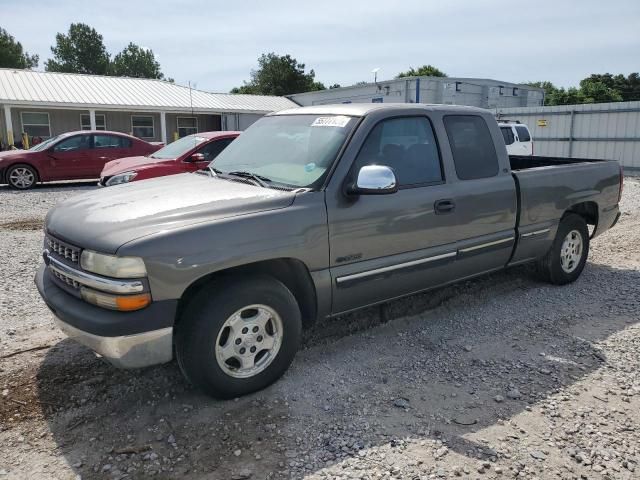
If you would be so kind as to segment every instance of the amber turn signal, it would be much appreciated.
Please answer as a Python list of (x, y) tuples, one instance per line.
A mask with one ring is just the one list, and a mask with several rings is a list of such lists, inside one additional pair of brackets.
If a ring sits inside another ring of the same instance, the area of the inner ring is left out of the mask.
[(83, 299), (89, 303), (105, 308), (121, 311), (134, 311), (147, 307), (151, 302), (151, 295), (147, 293), (132, 295), (115, 296), (86, 288), (81, 288), (81, 295)]

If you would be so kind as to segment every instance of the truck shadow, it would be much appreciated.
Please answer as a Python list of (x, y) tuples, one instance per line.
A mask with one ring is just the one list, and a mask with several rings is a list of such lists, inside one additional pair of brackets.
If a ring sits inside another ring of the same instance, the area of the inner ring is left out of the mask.
[[(589, 264), (579, 282), (561, 288), (542, 284), (522, 275), (526, 269), (520, 268), (428, 293), (414, 296), (359, 313), (322, 322), (306, 334), (304, 347), (283, 379), (262, 392), (226, 402), (209, 399), (185, 384), (175, 363), (139, 371), (118, 371), (67, 339), (50, 350), (36, 372), (37, 396), (56, 445), (77, 473), (90, 478), (138, 478), (153, 473), (162, 478), (229, 478), (246, 468), (257, 478), (268, 478), (271, 471), (286, 477), (303, 477), (367, 452), (372, 447), (385, 446), (390, 454), (407, 449), (407, 441), (441, 440), (451, 451), (481, 460), (496, 455), (488, 445), (471, 438), (485, 429), (503, 424), (553, 394), (567, 389), (607, 363), (597, 344), (640, 320), (628, 296), (640, 294), (640, 272)], [(598, 288), (606, 302), (589, 303), (592, 288)], [(624, 290), (610, 286), (628, 285)]]

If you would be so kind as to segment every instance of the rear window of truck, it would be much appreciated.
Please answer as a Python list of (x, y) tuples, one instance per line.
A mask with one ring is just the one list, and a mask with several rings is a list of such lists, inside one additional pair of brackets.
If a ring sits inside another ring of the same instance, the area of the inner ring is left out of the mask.
[(464, 180), (469, 180), (492, 177), (498, 174), (499, 166), (495, 146), (486, 122), (482, 117), (473, 115), (448, 115), (443, 119), (453, 157), (456, 172), (459, 179)]

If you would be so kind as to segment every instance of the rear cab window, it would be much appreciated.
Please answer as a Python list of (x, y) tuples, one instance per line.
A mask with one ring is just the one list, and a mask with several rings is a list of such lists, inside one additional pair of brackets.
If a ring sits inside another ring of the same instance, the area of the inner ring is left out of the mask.
[(470, 180), (493, 177), (497, 175), (499, 170), (499, 164), (494, 142), (486, 122), (482, 117), (475, 115), (447, 115), (443, 119), (453, 157), (456, 172), (459, 180)]

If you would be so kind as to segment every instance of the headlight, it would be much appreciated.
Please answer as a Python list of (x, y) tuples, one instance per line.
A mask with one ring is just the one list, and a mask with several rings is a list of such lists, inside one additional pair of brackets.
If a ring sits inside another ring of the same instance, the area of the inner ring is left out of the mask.
[(106, 186), (112, 186), (124, 183), (127, 183), (133, 180), (137, 176), (137, 172), (130, 171), (132, 172), (126, 172), (116, 175), (112, 177), (106, 182)]
[(84, 250), (81, 255), (80, 265), (84, 270), (108, 277), (121, 278), (138, 278), (146, 276), (146, 268), (142, 259), (138, 257), (120, 257), (102, 254), (88, 250)]

